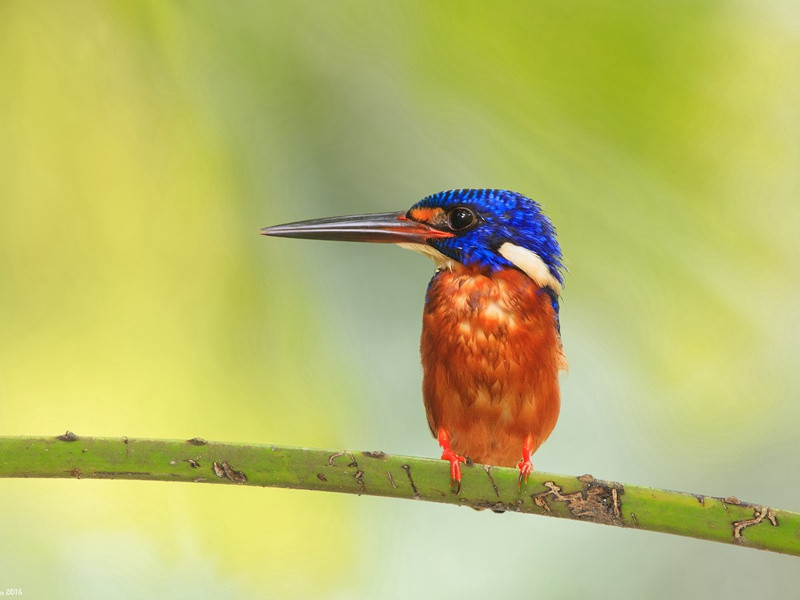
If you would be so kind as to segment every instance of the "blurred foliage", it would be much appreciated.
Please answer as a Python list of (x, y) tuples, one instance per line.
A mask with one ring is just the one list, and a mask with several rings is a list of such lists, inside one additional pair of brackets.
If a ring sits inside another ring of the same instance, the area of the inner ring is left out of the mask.
[[(558, 227), (570, 268), (561, 323), (569, 360), (561, 423), (536, 459), (543, 468), (797, 507), (797, 423), (800, 259), (800, 12), (793, 2), (715, 2), (375, 3), (359, 2), (3, 2), (0, 18), (0, 434), (56, 434), (68, 427), (80, 434), (210, 438), (435, 454), (420, 402), (417, 344), (422, 298), (431, 266), (400, 250), (258, 238), (259, 226), (338, 213), (400, 210), (428, 193), (454, 187), (507, 187), (540, 199)], [(696, 594), (780, 597), (800, 583), (792, 560), (696, 542), (551, 521), (386, 501), (282, 491), (129, 483), (5, 481), (0, 499), (5, 544), (0, 547), (0, 587), (22, 587), (27, 597), (394, 597), (438, 595), (528, 597), (530, 586), (553, 597), (598, 591), (598, 580), (654, 598)]]

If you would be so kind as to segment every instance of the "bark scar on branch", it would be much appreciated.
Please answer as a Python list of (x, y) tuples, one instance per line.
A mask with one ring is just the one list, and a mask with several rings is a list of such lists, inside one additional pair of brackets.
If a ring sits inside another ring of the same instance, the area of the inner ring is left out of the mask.
[(418, 491), (411, 474), (411, 469), (409, 464), (403, 464), (401, 468), (406, 472), (409, 481), (413, 492), (413, 496), (416, 500), (420, 498)]
[(226, 461), (214, 461), (212, 467), (213, 471), (217, 477), (228, 479), (236, 483), (247, 483), (247, 477), (242, 471), (238, 471), (232, 468), (232, 466)]
[(733, 523), (733, 535), (735, 543), (742, 543), (744, 539), (741, 532), (746, 528), (761, 523), (765, 518), (770, 522), (772, 526), (778, 527), (778, 521), (773, 509), (761, 506), (763, 507), (754, 507), (754, 515), (752, 519), (737, 521)]
[(532, 495), (531, 498), (535, 505), (541, 508), (547, 513), (553, 512), (547, 501), (548, 497), (552, 497), (552, 501), (565, 503), (572, 517), (577, 519), (588, 520), (599, 523), (621, 526), (624, 524), (621, 517), (621, 502), (620, 497), (624, 492), (624, 488), (618, 485), (596, 480), (588, 474), (577, 478), (587, 486), (579, 491), (564, 494), (561, 487), (550, 481), (544, 483), (548, 491)]
[(500, 498), (499, 490), (497, 485), (495, 482), (493, 477), (491, 473), (491, 465), (484, 465), (483, 468), (486, 473), (491, 484), (495, 494), (497, 498)]

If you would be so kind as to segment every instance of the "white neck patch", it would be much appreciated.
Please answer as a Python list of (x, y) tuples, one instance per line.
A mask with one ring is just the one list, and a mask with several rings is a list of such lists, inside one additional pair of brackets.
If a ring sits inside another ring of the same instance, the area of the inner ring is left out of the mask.
[(454, 260), (446, 256), (434, 248), (426, 244), (412, 243), (398, 243), (397, 246), (420, 253), (427, 256), (432, 259), (438, 271), (439, 270), (445, 269), (452, 271), (456, 263)]
[(553, 276), (548, 267), (539, 255), (532, 251), (523, 247), (506, 242), (498, 250), (499, 254), (526, 274), (537, 284), (541, 287), (550, 287), (558, 294), (560, 294), (562, 287), (559, 281)]

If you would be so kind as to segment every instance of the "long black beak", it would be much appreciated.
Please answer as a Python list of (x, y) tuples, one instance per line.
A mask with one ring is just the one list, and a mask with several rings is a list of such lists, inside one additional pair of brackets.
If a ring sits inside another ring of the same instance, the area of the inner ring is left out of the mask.
[(432, 238), (453, 237), (452, 233), (437, 229), (427, 224), (408, 219), (406, 213), (398, 212), (323, 218), (261, 228), (261, 235), (294, 238), (382, 243), (423, 243)]

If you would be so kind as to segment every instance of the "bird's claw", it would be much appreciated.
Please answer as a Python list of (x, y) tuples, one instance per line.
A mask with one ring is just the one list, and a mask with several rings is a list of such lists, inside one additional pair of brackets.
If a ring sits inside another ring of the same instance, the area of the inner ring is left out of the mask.
[(455, 494), (458, 495), (461, 490), (461, 474), (460, 463), (466, 462), (466, 458), (455, 453), (452, 449), (446, 448), (443, 452), (441, 458), (442, 460), (446, 460), (450, 462), (451, 488), (455, 486)]
[(520, 471), (518, 482), (518, 489), (520, 488), (523, 480), (527, 486), (528, 481), (528, 477), (534, 468), (530, 459), (525, 460), (521, 460), (517, 465), (517, 467)]

